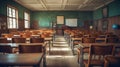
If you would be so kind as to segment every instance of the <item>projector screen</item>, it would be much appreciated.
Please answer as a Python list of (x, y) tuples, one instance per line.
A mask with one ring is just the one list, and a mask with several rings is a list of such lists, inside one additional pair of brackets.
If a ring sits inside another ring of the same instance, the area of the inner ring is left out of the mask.
[(68, 18), (70, 19), (66, 19), (66, 24), (64, 25), (71, 27), (77, 27), (77, 19), (75, 18)]

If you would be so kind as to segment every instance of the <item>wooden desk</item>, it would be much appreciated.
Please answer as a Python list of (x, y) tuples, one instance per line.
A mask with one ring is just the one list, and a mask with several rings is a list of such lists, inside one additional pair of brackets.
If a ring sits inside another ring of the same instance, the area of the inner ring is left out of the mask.
[(97, 38), (95, 39), (96, 43), (98, 42), (102, 43), (106, 43), (106, 38)]
[(79, 55), (80, 58), (79, 59), (80, 63), (79, 61), (80, 67), (83, 67), (83, 50), (84, 48), (88, 48), (92, 45), (115, 45), (115, 48), (120, 48), (120, 43), (81, 43), (79, 44), (80, 52), (80, 57)]
[[(49, 47), (49, 53), (51, 48), (50, 45), (51, 43), (53, 47), (53, 43), (50, 42), (53, 41), (52, 35), (51, 37), (47, 37), (43, 39), (46, 41), (48, 41)], [(27, 43), (30, 43), (30, 38), (26, 38)]]
[(1, 34), (2, 37), (4, 37), (9, 34), (6, 33)]
[[(51, 45), (51, 41), (53, 41), (53, 38), (51, 37), (49, 38), (45, 38), (45, 41), (48, 41), (49, 45), (49, 54), (51, 49), (50, 43)], [(53, 42), (52, 45), (53, 47)]]
[(68, 43), (71, 48), (71, 44), (73, 36), (74, 35), (71, 35), (67, 33), (64, 34), (66, 35), (64, 35), (66, 40), (67, 40)]
[[(9, 43), (4, 44), (7, 45), (11, 45), (12, 47), (16, 47), (20, 44), (40, 44), (40, 43), (30, 43), (30, 38), (26, 38), (26, 43), (12, 43), (12, 38), (8, 38), (8, 40), (11, 42)], [(48, 41), (49, 47), (49, 53), (51, 48), (50, 45), (52, 40), (53, 42), (53, 38), (51, 37), (47, 38), (44, 38), (46, 42), (47, 41)], [(0, 43), (1, 46), (3, 43)], [(42, 44), (44, 43), (41, 43), (41, 45)], [(46, 46), (46, 43), (45, 44)], [(53, 43), (52, 44), (53, 46)]]
[(104, 58), (105, 64), (104, 62), (104, 67), (120, 67), (120, 56), (108, 56)]
[(73, 46), (73, 42), (76, 41), (81, 41), (82, 44), (82, 38), (71, 38), (71, 42)]
[(22, 54), (0, 54), (0, 66), (27, 66), (40, 67), (40, 64), (43, 58), (44, 54), (42, 53), (35, 53), (27, 54), (29, 53), (26, 53)]
[(31, 37), (40, 37), (40, 35), (31, 35)]
[(70, 39), (74, 42), (75, 41), (81, 41), (82, 44), (82, 37), (78, 38), (71, 37), (73, 38)]
[[(71, 42), (71, 46), (73, 54), (75, 53), (74, 50), (74, 42), (77, 41), (79, 43), (81, 42), (82, 44), (82, 38), (72, 38)], [(78, 45), (79, 45), (79, 44), (78, 44)]]
[[(43, 43), (45, 44), (41, 43), (0, 43), (0, 45), (9, 45), (13, 48), (18, 48), (19, 45), (42, 45), (43, 46), (43, 50), (44, 58), (46, 59), (46, 45), (48, 44)], [(44, 61), (46, 62), (46, 60)]]

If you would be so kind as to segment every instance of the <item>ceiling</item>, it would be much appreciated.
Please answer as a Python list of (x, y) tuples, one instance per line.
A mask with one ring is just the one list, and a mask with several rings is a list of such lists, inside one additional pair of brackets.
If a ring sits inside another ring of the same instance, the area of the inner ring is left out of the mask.
[(33, 11), (92, 11), (96, 10), (96, 9), (108, 4), (113, 1), (115, 0), (13, 0), (15, 1), (27, 8)]

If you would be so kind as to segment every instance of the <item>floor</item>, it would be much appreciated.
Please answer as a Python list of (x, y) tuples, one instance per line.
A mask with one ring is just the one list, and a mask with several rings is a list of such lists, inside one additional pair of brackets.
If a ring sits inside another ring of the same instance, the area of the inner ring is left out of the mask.
[[(53, 42), (53, 46), (51, 46), (51, 50), (49, 54), (49, 52), (47, 52), (46, 59), (46, 67), (80, 67), (77, 61), (77, 55), (73, 55), (72, 51), (70, 47), (66, 41), (64, 37), (65, 36), (55, 36), (55, 41)], [(32, 67), (30, 66), (14, 66), (17, 67)], [(43, 64), (41, 63), (40, 67), (43, 67)], [(48, 51), (49, 51), (48, 47), (47, 50)]]
[(64, 38), (63, 36), (56, 36), (55, 39), (54, 43), (53, 41), (53, 46), (51, 47), (51, 51), (48, 55), (47, 53), (46, 62), (46, 66), (49, 67), (79, 67), (79, 64), (77, 62), (77, 55), (73, 55), (72, 51), (68, 44)]

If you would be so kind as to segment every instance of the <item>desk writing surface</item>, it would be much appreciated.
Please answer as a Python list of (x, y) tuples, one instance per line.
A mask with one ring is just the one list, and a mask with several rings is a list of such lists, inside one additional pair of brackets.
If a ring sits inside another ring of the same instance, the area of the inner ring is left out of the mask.
[(120, 67), (120, 56), (107, 56), (104, 58), (104, 63), (105, 61), (104, 66), (105, 67)]
[(46, 42), (47, 41), (52, 41), (52, 38), (50, 37), (46, 38), (44, 38)]
[(110, 63), (120, 63), (120, 56), (107, 56), (106, 58), (105, 56), (105, 60), (109, 62)]
[(114, 46), (120, 48), (120, 43), (80, 43), (79, 46), (84, 48), (85, 47), (90, 47), (92, 45), (116, 45)]
[(75, 41), (79, 40), (82, 40), (82, 38), (72, 38), (72, 40), (77, 40)]
[(43, 57), (43, 53), (25, 53), (23, 54), (0, 54), (0, 65), (36, 65), (40, 63)]

